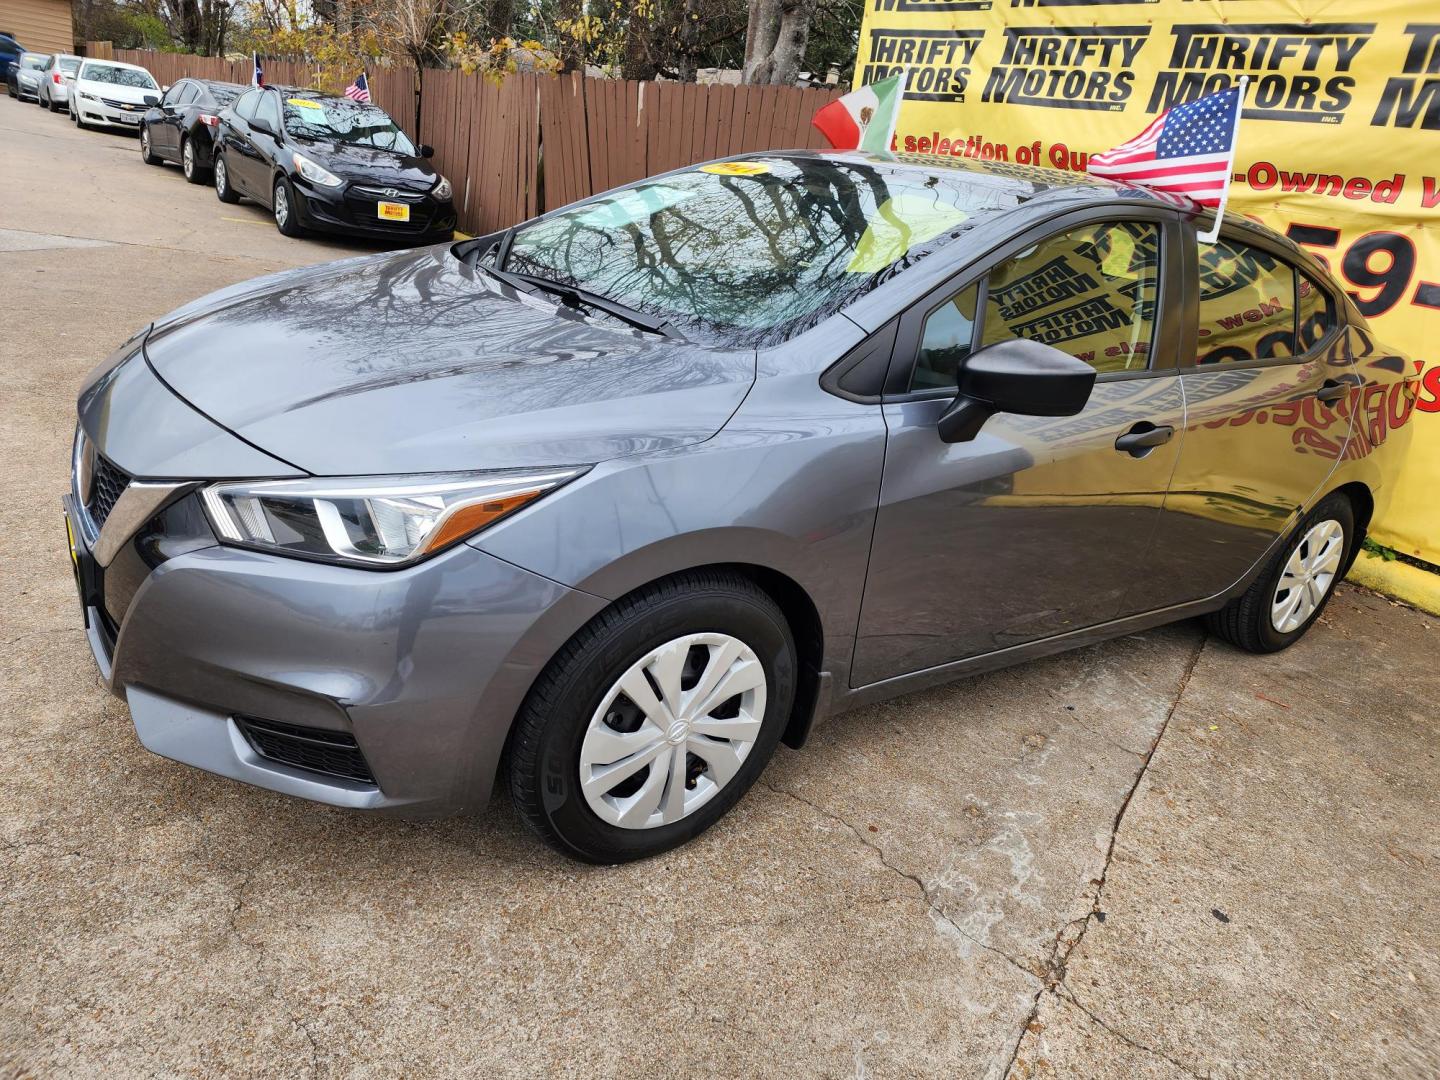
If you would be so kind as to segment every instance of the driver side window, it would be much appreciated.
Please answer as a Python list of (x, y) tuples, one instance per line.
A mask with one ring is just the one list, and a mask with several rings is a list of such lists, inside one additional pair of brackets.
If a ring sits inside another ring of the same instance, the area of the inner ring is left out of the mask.
[(1159, 225), (1146, 222), (1105, 222), (1084, 225), (1045, 239), (990, 270), (985, 279), (983, 311), (976, 311), (979, 283), (972, 284), (932, 311), (927, 318), (910, 387), (911, 391), (955, 387), (960, 365), (973, 349), (1018, 337), (1043, 342), (1086, 362), (1102, 373), (1143, 370), (1147, 367), (1153, 336), (1159, 272)]

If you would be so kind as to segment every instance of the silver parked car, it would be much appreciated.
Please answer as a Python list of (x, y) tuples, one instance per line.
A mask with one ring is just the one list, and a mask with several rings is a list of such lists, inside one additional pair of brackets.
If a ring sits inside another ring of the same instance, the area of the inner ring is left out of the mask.
[(286, 272), (218, 291), (142, 329), (91, 376), (81, 394), (67, 522), (90, 643), (106, 682), (127, 700), (140, 741), (156, 753), (262, 787), (340, 806), (421, 815), (482, 808), (502, 775), (528, 822), (566, 853), (607, 863), (655, 854), (692, 839), (736, 803), (781, 743), (800, 748), (816, 720), (920, 687), (1196, 615), (1234, 644), (1259, 653), (1288, 647), (1314, 623), (1388, 493), (1415, 392), (1413, 364), (1376, 342), (1358, 308), (1319, 263), (1271, 231), (1234, 217), (1212, 245), (1195, 241), (1209, 215), (1108, 183), (1004, 165), (787, 151), (695, 167), (644, 180), (479, 240)]
[(71, 89), (82, 61), (78, 56), (66, 54), (57, 54), (52, 56), (42, 74), (38, 100), (38, 104), (52, 112), (57, 112), (68, 108)]

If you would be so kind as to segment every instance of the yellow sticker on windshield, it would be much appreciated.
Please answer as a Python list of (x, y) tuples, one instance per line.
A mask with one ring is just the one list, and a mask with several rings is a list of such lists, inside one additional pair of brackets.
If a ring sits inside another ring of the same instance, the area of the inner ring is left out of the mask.
[(322, 105), (318, 102), (307, 99), (287, 98), (287, 104), (296, 107), (309, 109), (322, 110)]
[(723, 176), (750, 176), (763, 174), (771, 172), (769, 165), (761, 162), (745, 161), (733, 161), (711, 163), (700, 166), (700, 171)]

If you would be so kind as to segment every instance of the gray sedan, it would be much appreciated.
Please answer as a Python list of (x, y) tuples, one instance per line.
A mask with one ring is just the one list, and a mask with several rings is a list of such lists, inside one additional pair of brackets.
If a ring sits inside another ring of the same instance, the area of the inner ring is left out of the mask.
[(21, 54), (19, 58), (11, 67), (6, 77), (8, 95), (21, 101), (28, 100), (39, 102), (40, 86), (44, 71), (52, 57), (44, 54), (26, 52)]
[(421, 816), (481, 808), (503, 777), (524, 816), (545, 839), (580, 859), (613, 862), (656, 854), (696, 837), (740, 798), (781, 743), (799, 749), (818, 720), (914, 689), (1196, 615), (1238, 647), (1259, 653), (1288, 647), (1313, 625), (1388, 495), (1414, 404), (1414, 365), (1376, 340), (1357, 306), (1319, 263), (1270, 230), (1229, 217), (1215, 243), (1196, 243), (1211, 214), (1112, 184), (1006, 165), (787, 151), (688, 168), (633, 184), (477, 240), (281, 273), (206, 296), (141, 330), (93, 374), (81, 392), (67, 520), (87, 635), (105, 681), (127, 700), (139, 740), (156, 753), (248, 783), (338, 806)]

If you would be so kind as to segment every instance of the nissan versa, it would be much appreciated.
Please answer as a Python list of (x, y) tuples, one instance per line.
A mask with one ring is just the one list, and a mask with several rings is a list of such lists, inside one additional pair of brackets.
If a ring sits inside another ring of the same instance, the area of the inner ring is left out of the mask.
[(67, 520), (90, 643), (106, 682), (126, 699), (140, 740), (155, 753), (262, 787), (343, 807), (421, 815), (481, 808), (502, 777), (533, 828), (570, 855), (605, 863), (656, 854), (697, 836), (742, 797), (781, 741), (798, 748), (817, 719), (920, 687), (1195, 615), (1236, 646), (1260, 653), (1288, 647), (1314, 623), (1385, 498), (1414, 392), (1412, 364), (1377, 342), (1353, 303), (1317, 261), (1263, 227), (1228, 218), (1216, 243), (1196, 243), (1211, 215), (1105, 182), (1007, 166), (788, 151), (688, 168), (630, 185), (477, 240), (281, 273), (213, 293), (144, 328), (91, 375), (81, 394)]

